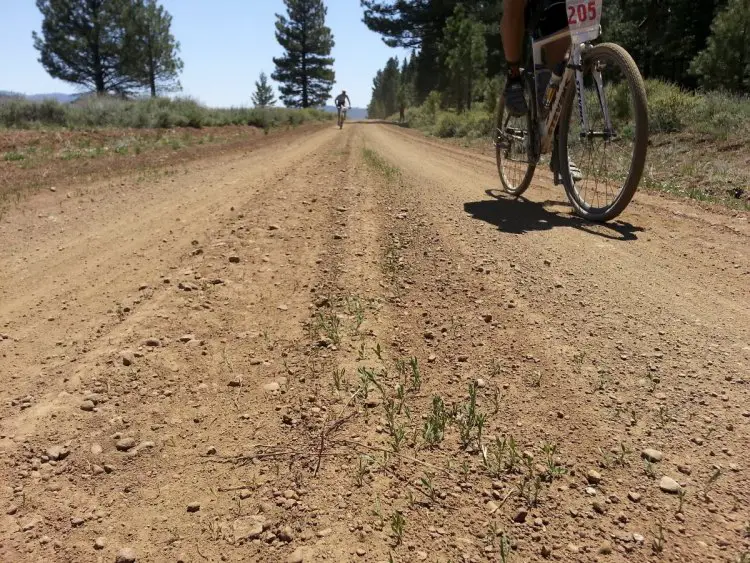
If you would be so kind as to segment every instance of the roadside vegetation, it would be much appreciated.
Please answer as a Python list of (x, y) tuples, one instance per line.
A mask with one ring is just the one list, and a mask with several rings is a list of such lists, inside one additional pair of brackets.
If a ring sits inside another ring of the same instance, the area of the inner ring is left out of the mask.
[[(750, 137), (750, 98), (744, 95), (721, 92), (691, 92), (676, 85), (654, 79), (646, 80), (648, 100), (651, 142), (647, 167), (642, 183), (642, 188), (662, 191), (698, 200), (724, 204), (737, 209), (750, 209), (750, 175), (747, 168), (746, 139)], [(486, 103), (476, 103), (471, 110), (460, 112), (446, 106), (439, 92), (432, 92), (421, 106), (407, 109), (403, 126), (411, 127), (440, 138), (454, 138), (469, 145), (490, 145), (488, 140), (494, 126), (494, 105), (488, 95)], [(388, 118), (396, 123), (400, 118), (396, 113)]]
[[(620, 43), (633, 57), (646, 80), (649, 108), (651, 145), (642, 186), (702, 200), (721, 202), (737, 208), (750, 208), (750, 177), (744, 139), (750, 138), (750, 67), (746, 62), (750, 56), (750, 44), (746, 41), (750, 12), (745, 0), (724, 0), (702, 4), (702, 18), (695, 18), (695, 3), (678, 0), (666, 0), (657, 4), (644, 0), (607, 4), (604, 14), (602, 40)], [(419, 45), (407, 59), (390, 58), (373, 79), (372, 98), (368, 108), (369, 118), (394, 120), (440, 138), (456, 138), (469, 143), (486, 141), (493, 128), (493, 116), (506, 69), (499, 36), (500, 2), (479, 3), (457, 2), (430, 3), (404, 2), (409, 8), (394, 12), (383, 3), (365, 0), (365, 23), (390, 45), (410, 48)]]
[(321, 121), (331, 119), (331, 115), (320, 110), (310, 109), (291, 109), (270, 107), (217, 109), (207, 107), (189, 98), (154, 98), (125, 100), (108, 97), (92, 97), (72, 104), (63, 104), (52, 100), (36, 102), (13, 98), (0, 100), (0, 127), (21, 129), (55, 127), (75, 129), (105, 128), (162, 128), (189, 127), (196, 128), (235, 125), (249, 125), (267, 130), (276, 127), (293, 126), (312, 121)]

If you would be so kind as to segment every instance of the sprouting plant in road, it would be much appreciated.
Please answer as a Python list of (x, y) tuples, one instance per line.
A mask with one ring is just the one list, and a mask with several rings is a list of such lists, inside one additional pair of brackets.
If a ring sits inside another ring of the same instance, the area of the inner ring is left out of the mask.
[(573, 362), (575, 367), (575, 371), (580, 374), (582, 370), (583, 364), (585, 360), (586, 355), (586, 351), (580, 351), (573, 355)]
[(542, 451), (545, 456), (546, 467), (547, 471), (547, 476), (550, 481), (563, 476), (566, 472), (565, 468), (557, 464), (555, 457), (557, 453), (557, 445), (546, 441), (542, 446)]
[(594, 391), (605, 391), (609, 383), (609, 379), (607, 373), (600, 370), (598, 373), (597, 380), (594, 387)]
[(362, 361), (366, 359), (366, 353), (365, 355), (366, 347), (366, 343), (364, 339), (363, 339), (360, 344), (359, 350), (358, 353), (358, 361)]
[(338, 369), (334, 368), (333, 375), (334, 382), (334, 386), (337, 391), (340, 391), (342, 387), (345, 383), (344, 377), (346, 372), (345, 368)]
[(512, 543), (510, 538), (504, 533), (501, 536), (499, 550), (500, 559), (501, 563), (509, 563), (512, 551)]
[(518, 496), (526, 501), (527, 506), (530, 508), (537, 506), (539, 494), (542, 487), (541, 475), (533, 475), (533, 470), (531, 474), (524, 475), (520, 478), (516, 487)]
[(383, 513), (379, 495), (376, 497), (375, 504), (373, 509), (373, 513), (378, 519), (379, 528), (382, 529), (385, 523), (385, 519)]
[(404, 387), (402, 384), (399, 384), (396, 389), (397, 397), (399, 404), (396, 412), (400, 415), (403, 408), (406, 397)]
[(422, 380), (417, 358), (413, 356), (410, 360), (411, 374), (411, 391), (419, 392), (421, 389)]
[(400, 425), (392, 429), (391, 436), (391, 443), (394, 453), (398, 453), (400, 451), (402, 443), (404, 442), (406, 435), (406, 431), (403, 425)]
[(333, 311), (328, 313), (318, 313), (317, 320), (317, 327), (333, 344), (338, 346), (341, 342), (340, 327), (341, 322), (338, 316)]
[(355, 324), (354, 331), (355, 335), (359, 333), (360, 328), (364, 321), (364, 316), (365, 310), (363, 305), (359, 297), (355, 296), (347, 299), (347, 303), (349, 314), (353, 316)]
[(704, 499), (708, 500), (708, 496), (710, 491), (714, 486), (721, 476), (722, 474), (721, 469), (717, 467), (714, 472), (709, 478), (706, 482), (704, 486), (703, 495)]
[(513, 436), (511, 436), (508, 441), (507, 445), (508, 453), (507, 472), (513, 472), (518, 465), (520, 460), (520, 456), (518, 452), (517, 444)]
[(656, 531), (654, 533), (654, 539), (652, 545), (652, 550), (657, 554), (661, 554), (664, 550), (666, 541), (663, 524), (660, 522), (658, 522)]
[(431, 447), (436, 445), (444, 439), (446, 425), (448, 421), (448, 417), (443, 400), (440, 396), (434, 396), (432, 403), (432, 410), (428, 418), (425, 422), (423, 432), (423, 438), (427, 445)]
[(407, 364), (405, 360), (400, 358), (395, 360), (395, 367), (401, 381), (405, 384), (406, 382), (408, 367), (407, 369)]
[(626, 456), (631, 454), (633, 451), (628, 449), (624, 442), (620, 442), (620, 448), (617, 454), (616, 459), (616, 463), (621, 467), (625, 467), (628, 463), (626, 459)]
[(360, 377), (360, 389), (363, 396), (366, 400), (368, 398), (370, 386), (372, 384), (380, 391), (382, 395), (385, 395), (383, 388), (378, 379), (375, 371), (364, 367), (361, 367), (357, 370)]
[(541, 387), (543, 376), (542, 372), (538, 370), (532, 374), (530, 385), (534, 388), (538, 388)]
[(507, 440), (504, 436), (502, 440), (496, 436), (494, 440), (488, 445), (483, 445), (481, 449), (483, 464), (485, 468), (492, 477), (499, 477), (504, 469), (504, 461), (507, 448)]
[(679, 504), (677, 511), (677, 513), (682, 513), (686, 495), (686, 489), (682, 488), (680, 488), (678, 492)]
[(492, 403), (493, 409), (493, 415), (498, 413), (500, 409), (500, 392), (498, 388), (494, 386), (490, 399)]
[(373, 350), (375, 353), (377, 358), (381, 361), (382, 361), (382, 349), (380, 345), (380, 343), (377, 343)]
[(395, 511), (391, 517), (391, 528), (394, 536), (396, 540), (396, 545), (401, 545), (403, 541), (404, 533), (405, 529), (406, 521), (403, 515), (400, 511)]
[(371, 464), (373, 463), (373, 459), (369, 456), (365, 455), (360, 455), (358, 459), (358, 464), (356, 478), (356, 482), (358, 487), (363, 487), (365, 478), (368, 473), (369, 473)]
[(668, 408), (664, 406), (659, 406), (659, 417), (660, 425), (663, 429), (671, 420), (671, 417)]
[(476, 439), (481, 444), (481, 432), (486, 419), (484, 415), (478, 412), (476, 407), (477, 399), (477, 386), (476, 382), (472, 382), (469, 386), (469, 401), (463, 405), (462, 411), (457, 414), (456, 421), (458, 425), (461, 444), (463, 448), (467, 448), (471, 444), (474, 439), (475, 429), (477, 434)]
[(395, 402), (392, 398), (387, 398), (384, 403), (384, 406), (386, 418), (386, 423), (390, 434), (393, 434), (395, 429), (396, 413), (397, 408)]
[(468, 461), (464, 460), (461, 465), (462, 481), (463, 483), (467, 483), (470, 470), (470, 467)]
[(656, 472), (653, 465), (650, 461), (646, 460), (644, 460), (644, 471), (647, 476), (651, 479), (656, 479)]
[(427, 496), (432, 502), (436, 502), (437, 496), (437, 492), (434, 486), (433, 481), (433, 475), (427, 474), (421, 478), (421, 483)]

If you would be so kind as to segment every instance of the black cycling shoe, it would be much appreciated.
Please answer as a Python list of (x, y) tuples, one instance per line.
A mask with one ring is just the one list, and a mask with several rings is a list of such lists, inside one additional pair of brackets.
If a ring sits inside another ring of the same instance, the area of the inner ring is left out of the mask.
[(527, 114), (529, 110), (524, 93), (524, 86), (520, 76), (508, 76), (506, 83), (504, 94), (505, 100), (505, 106), (508, 112), (511, 116), (518, 117)]

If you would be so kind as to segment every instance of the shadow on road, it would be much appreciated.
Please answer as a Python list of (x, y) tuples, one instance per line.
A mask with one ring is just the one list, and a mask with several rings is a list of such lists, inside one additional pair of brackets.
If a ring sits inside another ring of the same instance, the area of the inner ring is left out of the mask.
[(542, 231), (562, 227), (569, 227), (612, 240), (623, 241), (638, 240), (636, 233), (644, 231), (643, 228), (619, 221), (604, 223), (592, 223), (576, 216), (548, 209), (548, 207), (567, 204), (566, 201), (547, 200), (542, 202), (533, 202), (522, 197), (516, 198), (491, 189), (485, 192), (494, 199), (464, 203), (464, 210), (474, 218), (496, 226), (503, 232), (521, 234), (533, 231)]
[(379, 119), (367, 119), (365, 120), (352, 121), (352, 123), (362, 124), (369, 125), (388, 125), (403, 128), (409, 128), (408, 122), (398, 122)]

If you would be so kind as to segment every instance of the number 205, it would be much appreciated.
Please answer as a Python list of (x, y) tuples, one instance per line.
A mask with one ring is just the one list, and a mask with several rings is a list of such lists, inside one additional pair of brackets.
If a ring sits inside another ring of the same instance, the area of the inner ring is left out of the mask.
[(569, 25), (574, 25), (588, 21), (596, 20), (597, 16), (597, 8), (595, 0), (591, 0), (586, 4), (582, 3), (575, 6), (568, 6), (568, 21)]

